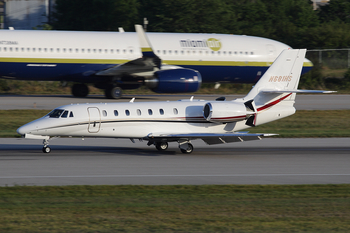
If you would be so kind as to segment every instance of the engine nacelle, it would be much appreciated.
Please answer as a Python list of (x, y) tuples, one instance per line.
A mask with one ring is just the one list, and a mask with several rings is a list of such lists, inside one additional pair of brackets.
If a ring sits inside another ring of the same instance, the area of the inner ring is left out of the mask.
[(174, 69), (162, 70), (155, 72), (154, 77), (156, 79), (145, 80), (147, 86), (153, 91), (159, 93), (177, 93), (192, 92), (196, 92), (200, 88), (202, 80), (201, 74), (197, 70), (187, 69)]
[(245, 120), (247, 119), (249, 113), (247, 111), (246, 107), (243, 103), (225, 102), (210, 102), (206, 103), (203, 109), (203, 115), (206, 120), (212, 122), (217, 122), (224, 123), (235, 122)]

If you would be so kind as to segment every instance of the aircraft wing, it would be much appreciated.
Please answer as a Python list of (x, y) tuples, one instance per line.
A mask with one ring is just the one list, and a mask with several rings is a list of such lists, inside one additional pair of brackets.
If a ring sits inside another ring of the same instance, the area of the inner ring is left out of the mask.
[(152, 141), (169, 141), (188, 140), (201, 139), (209, 145), (226, 143), (239, 142), (254, 140), (261, 140), (263, 136), (264, 137), (278, 135), (276, 134), (251, 133), (245, 132), (238, 132), (234, 133), (217, 134), (213, 133), (204, 133), (182, 134), (168, 134), (164, 133), (154, 134), (149, 134), (146, 139)]
[(140, 42), (140, 46), (142, 54), (142, 57), (125, 63), (114, 66), (96, 73), (96, 75), (107, 76), (115, 76), (126, 73), (130, 74), (134, 74), (146, 72), (151, 72), (157, 69), (159, 70), (161, 66), (161, 59), (154, 53), (150, 43), (141, 25), (134, 25)]
[(156, 68), (160, 67), (161, 60), (157, 57), (148, 57), (142, 56), (144, 57), (140, 58), (118, 65), (112, 67), (98, 72), (97, 71), (96, 75), (105, 76), (117, 76), (123, 74), (135, 74), (145, 72), (153, 72)]

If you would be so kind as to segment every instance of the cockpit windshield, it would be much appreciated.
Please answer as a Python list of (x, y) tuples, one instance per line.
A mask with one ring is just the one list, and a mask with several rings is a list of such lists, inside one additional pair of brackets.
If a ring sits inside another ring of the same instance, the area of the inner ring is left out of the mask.
[(55, 109), (49, 113), (48, 116), (51, 118), (59, 118), (64, 111), (63, 109)]

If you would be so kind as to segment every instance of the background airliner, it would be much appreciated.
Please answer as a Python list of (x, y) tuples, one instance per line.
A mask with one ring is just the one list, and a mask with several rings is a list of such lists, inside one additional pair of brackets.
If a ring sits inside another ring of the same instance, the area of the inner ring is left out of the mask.
[[(42, 31), (0, 30), (0, 77), (21, 80), (64, 81), (76, 83), (72, 86), (72, 94), (77, 97), (84, 97), (88, 95), (89, 91), (86, 84), (90, 83), (99, 88), (104, 89), (107, 98), (120, 98), (123, 89), (133, 89), (145, 85), (155, 92), (162, 93), (173, 93), (194, 92), (198, 90), (202, 82), (207, 83), (223, 83), (227, 82), (240, 83), (255, 83), (273, 62), (281, 51), (291, 47), (277, 41), (258, 37), (234, 35), (214, 34), (168, 33), (149, 33), (145, 34), (140, 25), (135, 25), (137, 33), (127, 32), (88, 32), (66, 31)], [(140, 39), (143, 35), (148, 42), (147, 49), (141, 52)], [(302, 72), (306, 72), (312, 68), (312, 63), (305, 58)]]
[(225, 101), (221, 98), (216, 101), (208, 101), (191, 99), (179, 101), (151, 102), (135, 102), (133, 98), (129, 103), (75, 104), (58, 107), (45, 116), (18, 128), (17, 132), (26, 138), (33, 139), (44, 139), (43, 152), (48, 154), (51, 150), (48, 144), (49, 137), (61, 136), (127, 138), (144, 140), (148, 141), (148, 145), (155, 145), (158, 150), (166, 150), (169, 142), (177, 142), (181, 151), (185, 153), (192, 153), (193, 147), (190, 140), (201, 139), (208, 144), (216, 144), (259, 139), (263, 136), (271, 136), (267, 134), (251, 134), (239, 131), (250, 127), (259, 125), (286, 117), (295, 113), (294, 105), (296, 93), (332, 93), (329, 91), (297, 90), (306, 51), (306, 49), (296, 50), (284, 50), (268, 70), (245, 97), (231, 101)]

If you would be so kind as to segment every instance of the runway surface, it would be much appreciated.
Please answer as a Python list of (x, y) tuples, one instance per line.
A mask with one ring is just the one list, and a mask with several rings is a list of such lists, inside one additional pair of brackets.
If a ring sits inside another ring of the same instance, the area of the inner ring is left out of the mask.
[(171, 143), (168, 150), (164, 152), (159, 152), (152, 146), (148, 147), (145, 142), (138, 142), (134, 143), (126, 139), (101, 139), (87, 138), (83, 140), (75, 138), (61, 138), (51, 141), (52, 152), (48, 155), (41, 152), (41, 140), (11, 139), (2, 138), (0, 142), (0, 186), (27, 185), (117, 185), (127, 184), (140, 185), (165, 185), (186, 184), (191, 185), (214, 184), (331, 184), (350, 183), (350, 138), (296, 139), (271, 139), (267, 138), (260, 141), (254, 141), (208, 146), (199, 140), (193, 141), (195, 151), (191, 154), (182, 154), (177, 147), (177, 143)]
[[(44, 109), (51, 110), (57, 107), (73, 103), (89, 103), (112, 102), (124, 102), (128, 101), (134, 97), (136, 97), (136, 101), (175, 101), (181, 99), (189, 99), (192, 95), (125, 95), (122, 99), (116, 100), (106, 99), (101, 95), (92, 95), (86, 98), (75, 98), (69, 95), (56, 96), (52, 95), (2, 95), (0, 98), (0, 110), (19, 109)], [(350, 95), (340, 95), (321, 94), (317, 95), (297, 95), (295, 105), (297, 110), (329, 110), (350, 109)], [(193, 94), (194, 98), (198, 99), (213, 100), (224, 95), (197, 95)], [(227, 100), (231, 100), (245, 96), (242, 95), (226, 95)]]

